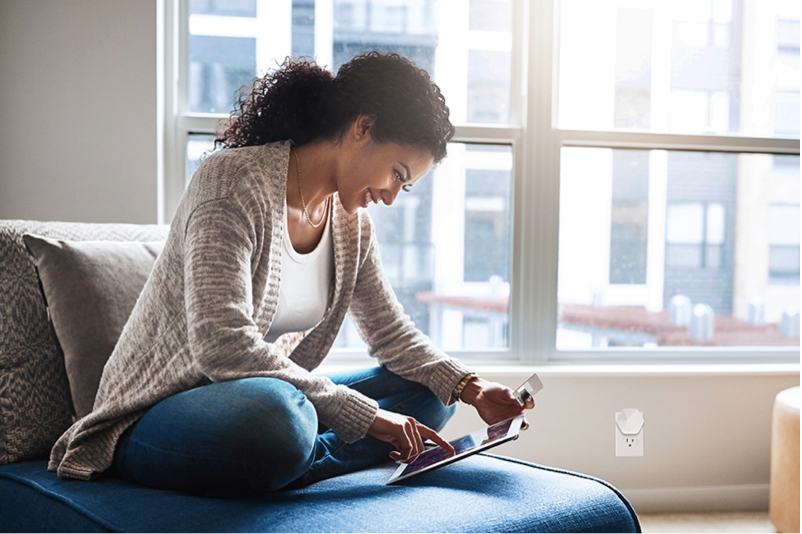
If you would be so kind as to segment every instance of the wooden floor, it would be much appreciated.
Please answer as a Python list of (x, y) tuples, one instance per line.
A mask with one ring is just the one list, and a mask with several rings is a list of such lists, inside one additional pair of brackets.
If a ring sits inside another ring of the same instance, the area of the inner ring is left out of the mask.
[(675, 532), (694, 533), (777, 533), (770, 520), (768, 512), (727, 512), (705, 513), (646, 513), (638, 514), (641, 521), (643, 533)]

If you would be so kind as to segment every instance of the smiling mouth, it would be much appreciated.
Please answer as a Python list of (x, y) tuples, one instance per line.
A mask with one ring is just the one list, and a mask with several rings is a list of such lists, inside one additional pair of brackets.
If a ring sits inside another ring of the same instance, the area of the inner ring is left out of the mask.
[(372, 202), (378, 204), (378, 200), (374, 199), (369, 189), (365, 191), (365, 193), (362, 204), (362, 207), (365, 208)]

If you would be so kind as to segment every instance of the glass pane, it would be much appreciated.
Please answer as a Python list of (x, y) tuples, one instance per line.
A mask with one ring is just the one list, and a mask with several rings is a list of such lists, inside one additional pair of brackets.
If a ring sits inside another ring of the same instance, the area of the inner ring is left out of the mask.
[(185, 168), (185, 188), (188, 184), (203, 159), (204, 155), (212, 150), (214, 145), (214, 136), (205, 134), (189, 134), (187, 142)]
[(722, 267), (722, 257), (723, 247), (718, 245), (706, 245), (705, 267), (708, 269), (718, 269)]
[[(748, 346), (799, 345), (799, 337), (788, 338), (779, 327), (784, 313), (799, 307), (799, 166), (795, 172), (777, 172), (772, 155), (713, 153), (652, 150), (648, 151), (565, 147), (561, 153), (561, 178), (558, 287), (558, 349), (621, 346)], [(702, 320), (691, 312), (699, 304), (709, 305), (714, 313), (714, 333), (711, 339), (676, 311), (687, 298), (691, 304), (684, 316)], [(750, 312), (750, 306), (760, 305), (765, 324), (753, 324), (760, 315)]]
[(702, 248), (698, 245), (681, 245), (671, 244), (667, 240), (666, 251), (666, 265), (673, 268), (701, 268), (701, 258)]
[(704, 218), (703, 205), (700, 203), (672, 203), (667, 208), (666, 233), (666, 241), (670, 243), (701, 243), (702, 239), (704, 223)]
[(628, 0), (560, 0), (559, 89), (558, 124), (563, 129), (628, 129), (695, 134), (739, 133), (748, 135), (798, 137), (800, 105), (799, 3), (755, 0), (653, 0), (634, 2)]
[(233, 96), (240, 87), (250, 84), (255, 74), (254, 64), (256, 53), (256, 39), (247, 37), (238, 37), (191, 35), (189, 44), (190, 50), (188, 108), (193, 112), (216, 113), (226, 113), (232, 110)]
[(237, 91), (282, 62), (288, 56), (313, 58), (334, 72), (354, 56), (369, 50), (400, 53), (428, 71), (446, 97), (454, 124), (476, 123), (505, 124), (510, 122), (511, 62), (513, 0), (269, 0), (191, 0), (189, 18), (188, 112), (229, 114)]
[(724, 242), (725, 228), (725, 210), (723, 204), (711, 203), (707, 207), (706, 230), (706, 242), (712, 244), (720, 244)]
[[(434, 343), (445, 350), (503, 348), (509, 347), (509, 294), (510, 290), (512, 151), (510, 146), (453, 143), (448, 146), (448, 157), (415, 185), (409, 193), (400, 193), (393, 206), (371, 205), (369, 210), (375, 224), (383, 266), (400, 302), (417, 327), (431, 338)], [(349, 319), (338, 337), (335, 347), (362, 347), (362, 343)]]
[(199, 14), (233, 16), (248, 17), (254, 17), (256, 12), (256, 4), (257, 0), (190, 0), (189, 4), (190, 14)]
[(800, 269), (800, 247), (792, 247), (772, 246), (770, 250), (769, 264), (772, 277), (799, 277)]
[(799, 205), (775, 204), (769, 207), (769, 240), (772, 245), (800, 245), (800, 209)]

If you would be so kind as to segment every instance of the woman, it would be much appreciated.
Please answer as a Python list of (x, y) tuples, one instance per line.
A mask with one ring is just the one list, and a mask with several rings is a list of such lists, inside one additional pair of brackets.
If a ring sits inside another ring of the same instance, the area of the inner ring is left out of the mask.
[[(391, 204), (402, 189), (410, 188), (444, 155), (453, 131), (444, 99), (426, 73), (398, 55), (371, 52), (343, 64), (336, 77), (308, 62), (289, 62), (256, 82), (215, 142), (221, 149), (206, 159), (195, 174), (174, 217), (166, 244), (105, 368), (92, 413), (74, 424), (54, 446), (49, 467), (63, 477), (89, 479), (113, 466), (124, 478), (152, 487), (189, 491), (244, 484), (263, 491), (302, 486), (392, 458), (407, 463), (422, 452), (424, 438), (451, 448), (436, 432), (446, 424), (458, 399), (474, 405), (485, 422), (494, 423), (523, 412), (507, 387), (484, 381), (434, 347), (403, 313), (381, 268), (374, 231), (366, 207), (371, 202)], [(312, 374), (329, 350), (348, 311), (381, 367), (329, 377)]]

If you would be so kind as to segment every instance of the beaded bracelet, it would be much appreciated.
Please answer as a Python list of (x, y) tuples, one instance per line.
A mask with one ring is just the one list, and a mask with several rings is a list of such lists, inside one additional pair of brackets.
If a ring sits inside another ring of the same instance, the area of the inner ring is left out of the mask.
[(461, 396), (464, 389), (472, 378), (478, 378), (478, 374), (474, 373), (470, 373), (461, 379), (461, 381), (457, 384), (452, 393), (451, 398), (453, 402), (462, 402), (465, 404), (469, 404), (462, 400)]

